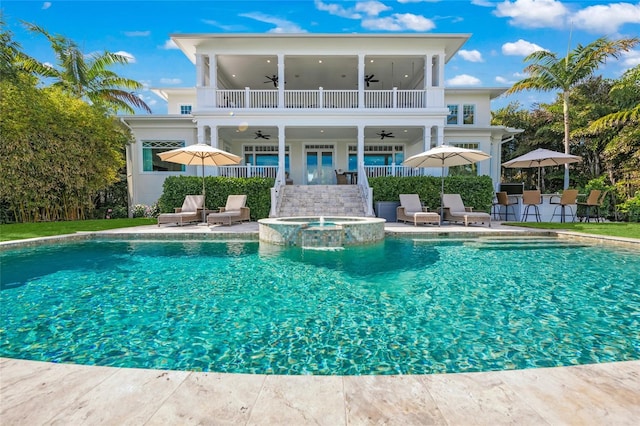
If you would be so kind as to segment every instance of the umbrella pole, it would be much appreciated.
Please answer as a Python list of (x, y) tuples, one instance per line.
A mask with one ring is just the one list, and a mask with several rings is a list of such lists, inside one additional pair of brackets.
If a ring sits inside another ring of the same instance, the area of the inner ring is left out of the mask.
[(443, 203), (444, 187), (444, 165), (443, 163), (441, 174), (441, 187), (440, 206), (441, 224), (444, 220), (444, 207)]
[(206, 222), (206, 197), (205, 184), (204, 163), (204, 156), (202, 159), (202, 175), (203, 173), (202, 182), (202, 193), (204, 201), (203, 205), (202, 218), (202, 223), (205, 224)]

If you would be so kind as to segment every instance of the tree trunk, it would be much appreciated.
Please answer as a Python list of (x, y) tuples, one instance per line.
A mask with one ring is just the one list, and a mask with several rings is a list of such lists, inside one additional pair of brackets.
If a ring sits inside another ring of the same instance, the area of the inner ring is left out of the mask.
[[(570, 131), (569, 124), (569, 91), (565, 90), (563, 93), (563, 110), (564, 132), (564, 144), (565, 154), (570, 154), (569, 135)], [(569, 185), (569, 164), (565, 164), (564, 179), (564, 189), (568, 189)]]

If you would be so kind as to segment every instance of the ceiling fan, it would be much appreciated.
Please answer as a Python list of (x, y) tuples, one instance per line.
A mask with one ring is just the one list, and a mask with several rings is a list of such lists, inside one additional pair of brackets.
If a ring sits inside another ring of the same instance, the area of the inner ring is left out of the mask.
[(255, 132), (255, 136), (256, 135), (254, 139), (258, 139), (260, 138), (269, 140), (267, 139), (269, 139), (271, 135), (269, 135), (263, 134), (261, 130), (259, 130)]
[(396, 136), (393, 136), (392, 132), (385, 132), (385, 130), (383, 130), (379, 133), (376, 134), (382, 137), (379, 139), (384, 139), (386, 137), (393, 138)]
[(277, 75), (274, 75), (270, 76), (264, 76), (269, 80), (264, 82), (264, 83), (268, 83), (272, 82), (274, 86), (274, 87), (278, 87), (278, 77)]
[(364, 79), (366, 83), (366, 86), (369, 87), (370, 85), (370, 83), (375, 83), (380, 81), (377, 79), (373, 79), (374, 75), (375, 74), (370, 74), (372, 75), (365, 75), (365, 77)]

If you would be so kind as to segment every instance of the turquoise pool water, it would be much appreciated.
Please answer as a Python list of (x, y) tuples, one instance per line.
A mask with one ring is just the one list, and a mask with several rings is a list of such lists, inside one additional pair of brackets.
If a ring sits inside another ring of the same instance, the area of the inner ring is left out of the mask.
[(387, 238), (382, 243), (334, 251), (304, 250), (247, 242), (144, 242), (111, 240), (74, 242), (1, 252), (0, 356), (33, 360), (113, 366), (244, 373), (346, 375), (488, 371), (640, 359), (640, 255), (638, 251), (558, 242), (552, 239), (501, 239), (449, 240)]

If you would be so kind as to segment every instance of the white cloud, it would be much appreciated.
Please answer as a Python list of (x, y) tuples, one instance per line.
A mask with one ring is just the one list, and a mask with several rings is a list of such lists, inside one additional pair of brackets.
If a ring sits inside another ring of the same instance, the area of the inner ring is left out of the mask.
[(428, 31), (435, 28), (435, 23), (431, 20), (418, 15), (408, 14), (393, 14), (392, 16), (383, 18), (367, 19), (363, 19), (362, 24), (363, 28), (374, 30), (399, 31), (405, 30), (420, 31)]
[(569, 12), (567, 8), (559, 1), (555, 0), (516, 0), (512, 2), (508, 0), (498, 4), (494, 13), (497, 17), (506, 17), (511, 18), (509, 22), (512, 26), (528, 28), (545, 28), (549, 27), (558, 28), (562, 27)]
[(400, 2), (401, 4), (414, 3), (418, 3), (423, 2), (436, 3), (442, 1), (440, 0), (397, 0), (399, 4)]
[(494, 2), (486, 0), (472, 0), (471, 3), (472, 4), (477, 6), (488, 7), (492, 7), (494, 6)]
[(477, 86), (481, 84), (481, 81), (477, 78), (466, 74), (462, 74), (447, 80), (446, 83), (449, 86)]
[(169, 40), (166, 40), (164, 46), (163, 44), (162, 48), (168, 50), (172, 50), (179, 49), (179, 48), (175, 42), (171, 39), (167, 39)]
[(41, 9), (44, 10), (45, 10), (51, 7), (52, 5), (52, 3), (50, 2), (44, 2)]
[(459, 50), (458, 53), (464, 60), (471, 62), (484, 62), (482, 55), (478, 50)]
[(148, 31), (125, 31), (124, 34), (129, 37), (146, 37), (150, 35), (151, 33), (151, 31), (146, 30)]
[(244, 26), (240, 25), (229, 25), (223, 24), (217, 21), (208, 19), (203, 19), (202, 22), (208, 25), (214, 26), (223, 30), (227, 32), (246, 32), (246, 28)]
[(632, 51), (622, 53), (622, 64), (626, 67), (631, 68), (640, 65), (640, 50), (630, 50)]
[(504, 55), (515, 56), (527, 56), (533, 52), (543, 50), (547, 50), (533, 43), (521, 39), (514, 43), (507, 43), (503, 44), (502, 48), (502, 52)]
[(164, 84), (175, 85), (182, 84), (182, 80), (179, 78), (161, 78), (160, 81), (160, 83)]
[(509, 84), (509, 80), (501, 76), (496, 76), (495, 79), (496, 82), (500, 84)]
[(239, 16), (274, 25), (276, 27), (267, 32), (274, 33), (302, 33), (307, 32), (293, 22), (280, 18), (268, 15), (258, 12), (252, 12), (248, 13), (240, 14)]
[(125, 57), (127, 59), (128, 63), (135, 63), (136, 61), (135, 57), (132, 54), (125, 51), (117, 51), (119, 52), (115, 52), (115, 54)]
[(362, 15), (358, 13), (353, 10), (347, 9), (340, 5), (323, 3), (323, 2), (319, 0), (315, 0), (315, 6), (317, 10), (327, 12), (332, 15), (344, 18), (351, 19), (361, 19)]
[(606, 5), (598, 5), (590, 6), (575, 13), (571, 20), (575, 27), (581, 29), (594, 33), (615, 33), (622, 25), (630, 23), (635, 24), (640, 24), (640, 3), (636, 4), (626, 3), (614, 3)]
[(389, 7), (378, 1), (373, 0), (371, 1), (357, 2), (354, 8), (356, 12), (363, 12), (370, 16), (378, 16), (382, 12), (387, 11), (393, 8)]

